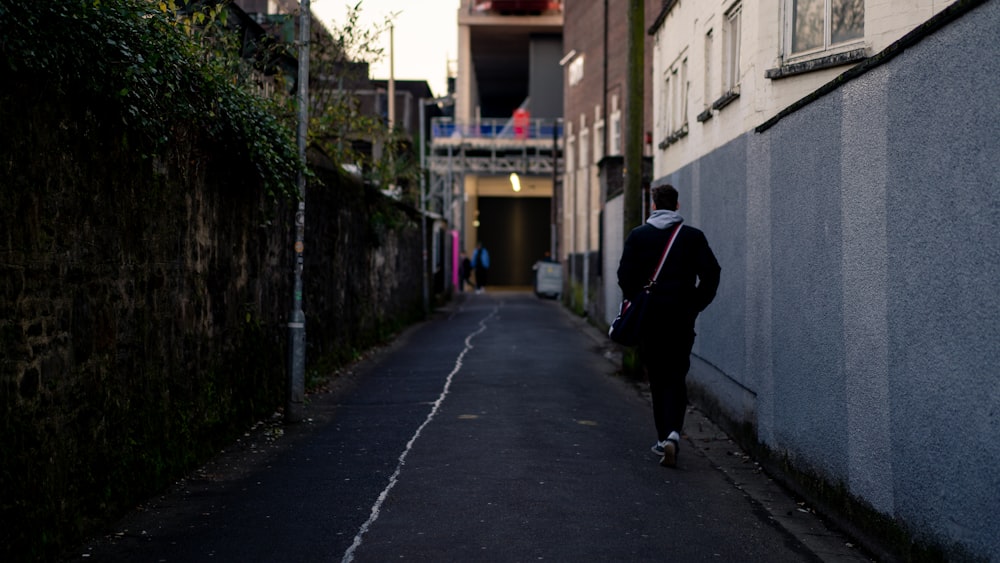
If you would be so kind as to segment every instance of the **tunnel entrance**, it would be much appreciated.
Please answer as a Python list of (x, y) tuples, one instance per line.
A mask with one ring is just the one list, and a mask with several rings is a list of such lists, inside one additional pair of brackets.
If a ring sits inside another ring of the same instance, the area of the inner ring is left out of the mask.
[(532, 267), (550, 248), (551, 198), (531, 197), (479, 197), (478, 202), (478, 239), (490, 253), (490, 286), (533, 286), (534, 274)]

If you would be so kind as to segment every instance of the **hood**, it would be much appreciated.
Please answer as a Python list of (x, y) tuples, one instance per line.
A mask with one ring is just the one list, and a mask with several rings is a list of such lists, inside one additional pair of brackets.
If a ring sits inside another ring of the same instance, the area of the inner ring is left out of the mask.
[(654, 210), (646, 222), (651, 225), (659, 229), (663, 230), (683, 221), (683, 219), (678, 212), (669, 210)]

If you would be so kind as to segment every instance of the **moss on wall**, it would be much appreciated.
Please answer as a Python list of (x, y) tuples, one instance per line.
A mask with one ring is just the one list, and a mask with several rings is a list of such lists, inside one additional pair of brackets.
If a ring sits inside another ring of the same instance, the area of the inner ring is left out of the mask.
[[(13, 81), (0, 88), (0, 179), (0, 470), (0, 560), (48, 560), (188, 471), (256, 421), (282, 407), (286, 396), (286, 327), (292, 280), (290, 205), (274, 202), (245, 163), (201, 139), (196, 131), (183, 131), (169, 149), (150, 158), (129, 145), (127, 132), (91, 103), (43, 93), (39, 85)], [(308, 192), (306, 295), (309, 370), (329, 366), (384, 338), (420, 311), (419, 242), (412, 217), (375, 191), (348, 182), (330, 170), (321, 170)]]

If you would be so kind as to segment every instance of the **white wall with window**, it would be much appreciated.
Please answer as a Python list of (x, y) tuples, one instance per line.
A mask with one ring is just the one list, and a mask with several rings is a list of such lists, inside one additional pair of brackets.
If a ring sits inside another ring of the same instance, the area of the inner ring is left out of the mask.
[(789, 57), (806, 56), (815, 53), (844, 48), (864, 40), (864, 0), (789, 0), (786, 5), (784, 27), (785, 54)]
[(686, 50), (679, 57), (664, 73), (664, 77), (660, 94), (660, 103), (654, 107), (654, 113), (656, 136), (659, 147), (662, 151), (688, 134), (689, 125), (689, 110), (690, 82), (688, 76), (689, 63)]
[(871, 55), (883, 49), (955, 1), (951, 0), (717, 0), (709, 1), (667, 1), (668, 10), (655, 23), (652, 72), (654, 133), (654, 178), (662, 177), (754, 128)]
[(737, 94), (741, 80), (741, 40), (742, 18), (742, 4), (738, 2), (731, 7), (724, 15), (723, 37), (724, 41), (722, 67), (722, 73), (723, 96)]
[(714, 61), (715, 57), (714, 51), (715, 45), (715, 39), (714, 18), (710, 17), (704, 25), (704, 36), (702, 54), (702, 87), (700, 91), (702, 98), (697, 103), (702, 113), (709, 111), (713, 100), (717, 98), (719, 93), (714, 87), (716, 82)]

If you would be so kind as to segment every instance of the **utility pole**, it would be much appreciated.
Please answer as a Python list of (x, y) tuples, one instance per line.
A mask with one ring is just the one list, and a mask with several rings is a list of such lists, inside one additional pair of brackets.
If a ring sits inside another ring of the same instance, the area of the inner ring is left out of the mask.
[(557, 237), (558, 213), (557, 206), (559, 189), (557, 189), (559, 184), (559, 131), (561, 123), (561, 119), (557, 118), (553, 120), (552, 141), (552, 155), (553, 165), (552, 184), (552, 197), (550, 201), (550, 254), (549, 256), (551, 260), (558, 261), (557, 246)]
[[(420, 163), (421, 171), (420, 184), (421, 192), (419, 206), (421, 219), (422, 255), (422, 275), (423, 303), (425, 316), (430, 313), (430, 301), (428, 271), (428, 241), (427, 224), (428, 212), (427, 205), (430, 198), (428, 186), (428, 178), (430, 174), (427, 163), (427, 145), (428, 141), (426, 137), (427, 119), (427, 107), (433, 105), (454, 105), (454, 98), (450, 95), (434, 98), (421, 98), (419, 102), (420, 140)], [(449, 152), (449, 175), (451, 165)]]
[(388, 128), (391, 135), (395, 126), (395, 107), (396, 103), (395, 88), (394, 63), (394, 25), (390, 23), (389, 30), (389, 42), (390, 46), (389, 51), (389, 69), (388, 92)]
[(428, 271), (427, 216), (426, 212), (427, 190), (427, 180), (428, 172), (427, 167), (426, 130), (426, 106), (433, 101), (423, 98), (419, 101), (420, 141), (420, 165), (421, 169), (420, 182), (420, 194), (419, 207), (421, 226), (422, 269), (421, 273), (423, 304), (423, 311), (425, 317), (430, 313)]
[(302, 276), (304, 262), (303, 258), (304, 246), (306, 181), (305, 176), (308, 117), (309, 49), (310, 35), (310, 0), (300, 0), (300, 31), (298, 55), (298, 92), (297, 96), (298, 112), (297, 145), (301, 168), (297, 180), (299, 200), (295, 216), (294, 283), (291, 312), (289, 316), (289, 370), (288, 393), (285, 419), (288, 423), (301, 421), (304, 400), (305, 332), (305, 316), (302, 308), (303, 286)]
[(633, 228), (639, 226), (642, 220), (640, 207), (642, 192), (642, 181), (644, 110), (644, 0), (629, 0), (629, 7), (627, 17), (627, 74), (625, 103), (627, 107), (626, 126), (624, 143), (625, 161), (624, 214), (623, 221), (625, 238)]

